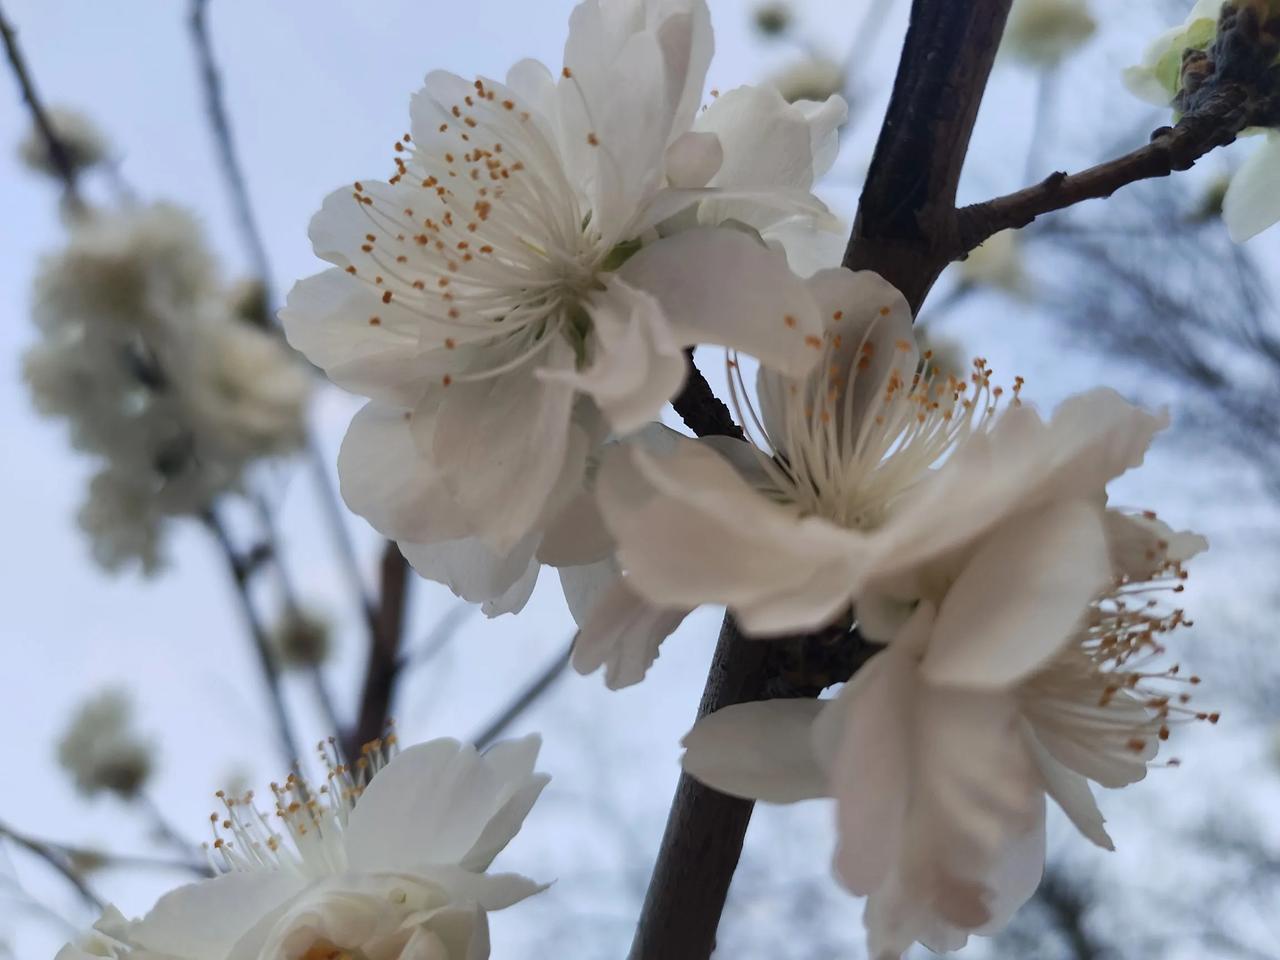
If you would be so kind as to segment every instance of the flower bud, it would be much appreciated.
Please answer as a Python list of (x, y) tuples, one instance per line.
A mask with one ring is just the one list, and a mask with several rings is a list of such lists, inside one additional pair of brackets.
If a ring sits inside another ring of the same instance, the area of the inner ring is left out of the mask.
[[(66, 159), (75, 174), (102, 163), (109, 155), (109, 143), (96, 125), (84, 113), (68, 108), (55, 107), (47, 110), (46, 115), (53, 132), (61, 144)], [(34, 123), (19, 145), (19, 157), (23, 164), (33, 171), (57, 178), (63, 173), (56, 164), (44, 134)]]

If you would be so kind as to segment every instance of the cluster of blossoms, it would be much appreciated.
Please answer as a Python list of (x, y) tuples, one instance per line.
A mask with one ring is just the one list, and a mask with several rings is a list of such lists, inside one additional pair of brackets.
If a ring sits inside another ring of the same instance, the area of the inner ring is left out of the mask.
[(533, 737), (497, 744), (482, 754), (453, 740), (437, 739), (396, 753), (393, 739), (368, 745), (356, 765), (339, 763), (330, 744), (320, 749), (328, 771), (323, 784), (312, 784), (297, 772), (272, 787), (270, 810), (263, 813), (251, 792), (239, 798), (219, 793), (221, 809), (209, 816), (214, 839), (206, 847), (215, 876), (168, 892), (141, 920), (129, 920), (111, 907), (89, 933), (63, 948), (55, 960), (409, 960), (483, 960), (489, 956), (488, 911), (505, 908), (540, 891), (543, 886), (520, 875), (489, 873), (489, 865), (514, 837), (550, 777), (533, 771), (541, 741)]
[[(573, 12), (561, 70), (524, 60), (501, 81), (433, 72), (411, 103), (411, 130), (396, 141), (390, 178), (358, 181), (330, 196), (310, 227), (315, 250), (332, 268), (296, 285), (281, 316), (290, 342), (339, 385), (368, 399), (343, 443), (338, 467), (346, 503), (399, 546), (415, 569), (497, 616), (523, 608), (544, 565), (556, 568), (578, 629), (573, 665), (617, 688), (642, 680), (664, 641), (694, 607), (721, 604), (751, 639), (793, 644), (818, 631), (834, 660), (877, 651), (861, 669), (830, 678), (831, 696), (741, 703), (700, 720), (686, 740), (685, 770), (723, 793), (783, 803), (821, 797), (835, 799), (838, 879), (866, 901), (871, 954), (895, 958), (917, 941), (945, 950), (1000, 927), (1032, 893), (1043, 870), (1046, 797), (1093, 843), (1112, 846), (1090, 784), (1116, 788), (1142, 779), (1177, 722), (1217, 719), (1190, 706), (1191, 678), (1162, 663), (1167, 636), (1188, 622), (1171, 602), (1204, 539), (1107, 504), (1107, 483), (1138, 465), (1165, 422), (1104, 389), (1070, 398), (1046, 420), (979, 358), (963, 376), (918, 347), (907, 301), (879, 275), (838, 267), (842, 236), (811, 188), (833, 162), (844, 101), (787, 101), (775, 89), (741, 87), (700, 104), (713, 43), (706, 0), (584, 0)], [(501, 746), (482, 756), (449, 740), (405, 751), (367, 784), (336, 763), (320, 790), (293, 778), (273, 791), (286, 838), (245, 797), (215, 816), (214, 860), (229, 873), (169, 894), (139, 923), (104, 917), (92, 946), (69, 947), (60, 960), (105, 956), (138, 960), (479, 960), (489, 954), (484, 913), (537, 892), (531, 880), (486, 874), (546, 781), (532, 772), (536, 741)], [(655, 422), (684, 385), (690, 347), (724, 346), (734, 406), (746, 436), (692, 439)], [(1008, 264), (991, 274), (1015, 289)]]
[(91, 539), (95, 559), (109, 571), (136, 563), (149, 573), (161, 563), (164, 522), (168, 517), (202, 514), (217, 496), (239, 487), (246, 468), (258, 459), (288, 453), (301, 445), (309, 378), (305, 368), (278, 339), (242, 318), (242, 295), (221, 285), (198, 225), (186, 211), (164, 204), (78, 211), (71, 220), (66, 247), (42, 260), (36, 281), (34, 312), (39, 338), (24, 357), (24, 372), (39, 411), (68, 421), (73, 445), (99, 461), (78, 520)]
[(1280, 221), (1280, 0), (1198, 0), (1184, 23), (1166, 32), (1150, 46), (1141, 63), (1125, 72), (1125, 82), (1134, 94), (1159, 106), (1172, 106), (1180, 112), (1207, 78), (1220, 72), (1244, 80), (1266, 92), (1273, 103), (1260, 128), (1245, 132), (1261, 135), (1265, 141), (1252, 152), (1231, 180), (1222, 201), (1221, 216), (1235, 242), (1245, 242)]
[(77, 710), (58, 747), (58, 758), (61, 765), (73, 778), (76, 788), (87, 797), (106, 791), (126, 799), (135, 797), (145, 785), (152, 771), (153, 746), (133, 728), (131, 702), (122, 691), (107, 690), (85, 701)]

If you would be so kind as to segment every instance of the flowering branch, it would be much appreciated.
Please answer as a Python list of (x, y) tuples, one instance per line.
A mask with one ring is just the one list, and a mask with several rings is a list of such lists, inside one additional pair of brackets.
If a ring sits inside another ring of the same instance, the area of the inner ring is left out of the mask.
[(18, 43), (16, 33), (0, 8), (0, 33), (11, 68), (19, 84), (22, 94), (38, 130), (46, 145), (54, 167), (63, 181), (67, 198), (74, 208), (80, 208), (83, 204), (78, 191), (78, 180), (76, 168), (65, 145), (54, 129), (42, 101), (37, 92)]
[(700, 437), (713, 436), (726, 436), (743, 439), (744, 435), (740, 426), (736, 424), (726, 404), (716, 395), (695, 363), (693, 348), (686, 351), (688, 374), (682, 390), (672, 401), (672, 405), (687, 427)]

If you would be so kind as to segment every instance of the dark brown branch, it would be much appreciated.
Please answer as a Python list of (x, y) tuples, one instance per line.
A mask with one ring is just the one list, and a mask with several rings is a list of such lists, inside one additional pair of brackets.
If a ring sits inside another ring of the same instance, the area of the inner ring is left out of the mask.
[(1109, 197), (1121, 188), (1143, 180), (1166, 177), (1175, 172), (1187, 170), (1213, 149), (1230, 143), (1252, 122), (1251, 102), (1246, 90), (1232, 85), (1219, 91), (1200, 113), (1185, 115), (1175, 127), (1158, 129), (1149, 144), (1122, 157), (1071, 175), (1059, 172), (1024, 190), (959, 210), (954, 257), (960, 257), (1003, 229), (1023, 228), (1045, 213), (1061, 210), (1087, 200)]
[(899, 288), (917, 313), (937, 277), (953, 257), (957, 188), (972, 133), (1012, 0), (915, 0), (891, 99), (868, 174), (844, 264), (851, 269), (873, 269)]
[(686, 353), (688, 375), (682, 390), (672, 401), (672, 405), (687, 427), (698, 436), (727, 436), (743, 439), (744, 435), (740, 426), (736, 424), (728, 407), (714, 392), (694, 362), (694, 352), (691, 347)]
[[(633, 960), (705, 960), (714, 951), (716, 932), (753, 809), (754, 802), (724, 795), (681, 773), (629, 957)], [(725, 618), (697, 715), (698, 720), (728, 705), (765, 699), (769, 680), (767, 643), (744, 638), (731, 617)]]
[(366, 662), (364, 683), (355, 727), (345, 743), (348, 757), (358, 757), (362, 745), (383, 736), (389, 721), (396, 681), (402, 661), (400, 651), (406, 621), (408, 592), (408, 566), (395, 543), (389, 541), (384, 548), (380, 568), (380, 604), (373, 622), (371, 641)]
[(17, 79), (22, 95), (37, 129), (44, 141), (50, 157), (63, 183), (67, 199), (75, 209), (83, 208), (83, 204), (78, 191), (78, 174), (70, 152), (55, 130), (35, 86), (18, 43), (16, 32), (0, 9), (0, 33), (12, 71)]
[(516, 720), (540, 699), (566, 671), (572, 652), (572, 640), (564, 651), (556, 655), (514, 699), (478, 734), (470, 740), (478, 749), (482, 749), (492, 743)]

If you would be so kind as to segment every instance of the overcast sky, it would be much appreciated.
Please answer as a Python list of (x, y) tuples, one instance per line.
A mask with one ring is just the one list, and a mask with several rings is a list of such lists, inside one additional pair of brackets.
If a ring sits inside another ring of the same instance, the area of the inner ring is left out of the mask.
[[(0, 486), (0, 726), (8, 735), (7, 773), (0, 774), (0, 820), (39, 836), (129, 850), (143, 843), (139, 821), (112, 800), (81, 803), (55, 765), (54, 744), (76, 701), (108, 683), (128, 686), (157, 742), (159, 771), (152, 791), (173, 822), (199, 840), (214, 790), (239, 771), (259, 782), (279, 775), (266, 708), (219, 556), (194, 524), (176, 524), (171, 568), (155, 580), (101, 574), (73, 521), (90, 465), (69, 448), (64, 426), (37, 418), (19, 374), (20, 355), (32, 339), (29, 285), (39, 255), (61, 242), (53, 189), (18, 167), (12, 148), (28, 126), (7, 72), (0, 80), (0, 433), (7, 450)], [(323, 196), (336, 185), (387, 172), (392, 141), (407, 127), (407, 100), (430, 68), (497, 76), (524, 56), (559, 65), (570, 0), (489, 0), (486, 4), (421, 0), (212, 1), (212, 29), (233, 122), (279, 291), (316, 269), (305, 228)], [(667, 645), (649, 680), (634, 690), (609, 695), (598, 678), (569, 677), (516, 730), (543, 729), (548, 739), (543, 764), (557, 779), (503, 864), (561, 883), (540, 901), (495, 921), (495, 956), (533, 956), (534, 932), (586, 918), (614, 939), (601, 956), (621, 956), (677, 771), (678, 741), (692, 717), (720, 616), (703, 609)], [(171, 0), (3, 0), (45, 99), (82, 108), (107, 132), (122, 158), (122, 173), (144, 198), (173, 200), (198, 212), (230, 278), (247, 270), (214, 157), (182, 4)], [(448, 655), (411, 679), (396, 714), (403, 739), (470, 734), (569, 637), (571, 626), (552, 577), (546, 575), (530, 609), (516, 621), (470, 619)], [(1235, 616), (1250, 598), (1271, 590), (1248, 548), (1272, 515), (1254, 512), (1252, 531), (1209, 501), (1253, 496), (1247, 473), (1188, 461), (1185, 448), (1166, 442), (1147, 471), (1121, 485), (1121, 502), (1158, 508), (1176, 525), (1198, 525), (1222, 536), (1191, 593), (1209, 608), (1196, 619)], [(1068, 353), (1049, 327), (1010, 302), (987, 298), (946, 325), (972, 351), (986, 354), (1004, 381), (1021, 372), (1030, 382), (1026, 396), (1050, 406), (1067, 393), (1103, 382), (1132, 394), (1135, 380), (1118, 366)], [(329, 675), (346, 712), (354, 701), (364, 648), (306, 474), (288, 470), (274, 479), (292, 564), (303, 592), (347, 629)], [(1116, 29), (1064, 84), (1101, 131), (1065, 130), (1052, 143), (1055, 163), (1077, 164), (1142, 121), (1144, 108), (1125, 100), (1114, 71), (1139, 54), (1147, 35)], [(1035, 90), (1030, 74), (1002, 66), (984, 113), (966, 196), (977, 199), (1020, 186)], [(822, 875), (832, 838), (822, 809), (760, 812), (748, 847), (783, 883)], [(861, 73), (872, 89), (825, 194), (840, 213), (850, 215), (891, 79), (906, 3), (890, 6), (884, 42)], [(708, 84), (723, 89), (758, 79), (797, 55), (795, 47), (761, 44), (751, 33), (746, 0), (711, 0), (719, 50)], [(1246, 770), (1264, 762), (1265, 735), (1225, 724), (1201, 770)], [(862, 4), (813, 0), (803, 8), (807, 29), (843, 56)], [(48, 924), (14, 919), (0, 898), (0, 934), (23, 960), (50, 956), (64, 937)], [(1158, 773), (1113, 810), (1122, 826), (1150, 818), (1167, 794), (1190, 786), (1184, 771)], [(330, 459), (357, 402), (330, 389), (320, 394), (314, 423)], [(141, 912), (169, 879), (111, 874), (99, 884), (128, 913)], [(17, 860), (19, 875), (30, 890), (78, 923), (86, 918), (63, 888), (28, 860)], [(455, 603), (447, 591), (423, 583), (413, 596), (413, 644)], [(289, 697), (310, 741), (326, 733), (305, 683), (289, 682)], [(848, 941), (858, 940), (858, 905), (830, 887), (830, 909), (847, 911)], [(743, 910), (766, 923), (777, 903), (767, 885)], [(1108, 864), (1152, 862), (1154, 846), (1143, 840)], [(352, 518), (371, 575), (377, 540)], [(633, 872), (604, 884), (590, 870), (619, 872), (626, 864)], [(1180, 754), (1200, 764), (1193, 737)], [(1120, 26), (1134, 17), (1119, 10), (1109, 16)]]

